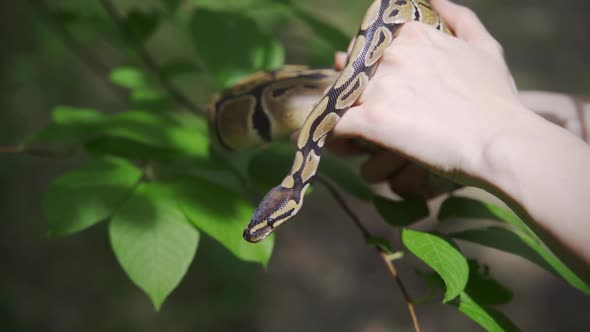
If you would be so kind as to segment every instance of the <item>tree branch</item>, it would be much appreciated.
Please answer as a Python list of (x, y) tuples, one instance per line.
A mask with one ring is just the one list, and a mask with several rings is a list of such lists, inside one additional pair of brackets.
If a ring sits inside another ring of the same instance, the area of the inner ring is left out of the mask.
[[(396, 283), (402, 294), (408, 308), (409, 314), (410, 314), (413, 326), (415, 332), (420, 332), (420, 329), (412, 298), (409, 294), (392, 260), (389, 258), (387, 253), (381, 248), (377, 246), (376, 249)], [(315, 180), (327, 189), (334, 198), (360, 231), (363, 237), (367, 242), (373, 237), (369, 230), (363, 225), (360, 219), (352, 210), (348, 205), (342, 196), (331, 183), (320, 175), (316, 174)]]
[(0, 146), (0, 153), (19, 153), (21, 152), (18, 147), (6, 146)]
[(94, 56), (94, 53), (77, 40), (74, 37), (67, 28), (63, 25), (61, 21), (53, 16), (49, 7), (43, 0), (29, 0), (30, 5), (49, 23), (61, 38), (64, 43), (89, 69), (106, 82), (108, 86), (122, 102), (126, 102), (127, 98), (123, 91), (117, 88), (108, 81), (103, 79), (111, 71), (110, 67), (98, 58)]
[(160, 71), (157, 64), (144, 47), (128, 28), (123, 20), (110, 0), (99, 0), (105, 10), (112, 19), (126, 40), (134, 47), (147, 69), (151, 71), (155, 76), (160, 84), (177, 103), (193, 113), (205, 113), (202, 109), (193, 103), (183, 95), (168, 81)]
[(76, 147), (71, 147), (67, 149), (63, 150), (55, 150), (44, 148), (24, 146), (0, 146), (0, 154), (4, 153), (7, 154), (22, 154), (35, 157), (48, 158), (65, 158), (73, 156), (76, 151)]

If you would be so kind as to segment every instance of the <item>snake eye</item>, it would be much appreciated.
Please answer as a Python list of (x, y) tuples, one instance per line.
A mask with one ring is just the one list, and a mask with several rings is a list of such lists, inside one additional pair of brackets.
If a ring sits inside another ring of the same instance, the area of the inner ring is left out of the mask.
[(268, 226), (273, 227), (274, 221), (275, 223), (275, 218), (270, 218), (270, 216), (267, 220), (267, 222)]

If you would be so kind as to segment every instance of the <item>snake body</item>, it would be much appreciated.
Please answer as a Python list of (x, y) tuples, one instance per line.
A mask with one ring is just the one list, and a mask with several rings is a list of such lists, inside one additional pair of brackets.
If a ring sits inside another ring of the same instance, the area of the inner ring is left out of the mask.
[(302, 207), (304, 194), (314, 178), (327, 135), (335, 126), (345, 111), (350, 108), (363, 92), (374, 73), (385, 50), (391, 43), (400, 27), (408, 21), (420, 21), (446, 33), (451, 33), (426, 0), (375, 0), (367, 11), (352, 45), (347, 64), (340, 74), (330, 70), (313, 70), (302, 67), (288, 67), (284, 70), (258, 74), (225, 93), (214, 102), (212, 123), (218, 139), (225, 146), (231, 148), (241, 148), (262, 142), (298, 129), (303, 112), (286, 112), (298, 108), (291, 106), (277, 107), (278, 111), (270, 111), (273, 100), (282, 97), (292, 102), (298, 99), (300, 108), (310, 107), (300, 98), (307, 91), (314, 97), (307, 100), (317, 101), (301, 126), (297, 142), (297, 150), (291, 170), (281, 184), (271, 189), (261, 201), (243, 235), (247, 241), (256, 242), (263, 240), (276, 228), (294, 216)]

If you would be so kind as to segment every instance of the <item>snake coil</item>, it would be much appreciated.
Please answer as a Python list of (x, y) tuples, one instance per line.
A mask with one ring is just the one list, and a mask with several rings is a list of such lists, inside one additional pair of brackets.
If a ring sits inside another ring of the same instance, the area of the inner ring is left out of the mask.
[[(340, 73), (329, 70), (314, 70), (296, 66), (289, 66), (282, 70), (268, 73), (259, 73), (217, 99), (214, 103), (211, 120), (219, 142), (230, 148), (240, 148), (270, 140), (298, 129), (306, 112), (295, 112), (291, 110), (309, 107), (309, 100), (317, 101), (301, 127), (297, 142), (297, 151), (290, 171), (281, 184), (271, 189), (261, 201), (243, 234), (247, 241), (258, 242), (267, 237), (272, 231), (295, 215), (302, 207), (304, 194), (314, 178), (327, 135), (335, 126), (344, 112), (352, 106), (363, 92), (376, 70), (386, 48), (390, 45), (401, 26), (408, 21), (419, 21), (447, 33), (451, 32), (426, 0), (376, 0), (369, 6), (353, 43), (346, 66)], [(305, 94), (312, 95), (305, 102), (293, 103), (297, 98), (287, 98)]]

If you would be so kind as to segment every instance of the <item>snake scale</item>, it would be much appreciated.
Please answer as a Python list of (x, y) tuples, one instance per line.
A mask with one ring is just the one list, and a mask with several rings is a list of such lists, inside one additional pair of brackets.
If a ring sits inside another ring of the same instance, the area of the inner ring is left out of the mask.
[(327, 135), (335, 126), (345, 111), (351, 107), (363, 92), (374, 73), (385, 50), (391, 43), (400, 27), (408, 21), (419, 21), (446, 33), (451, 32), (426, 0), (376, 0), (370, 6), (353, 41), (347, 64), (341, 72), (327, 69), (312, 69), (302, 66), (287, 66), (280, 70), (254, 74), (214, 99), (209, 109), (211, 128), (220, 144), (230, 149), (241, 149), (269, 141), (274, 138), (287, 135), (300, 128), (294, 161), (290, 171), (281, 184), (271, 189), (261, 201), (243, 235), (248, 242), (260, 242), (278, 227), (294, 216), (302, 207), (304, 194), (314, 178)]

